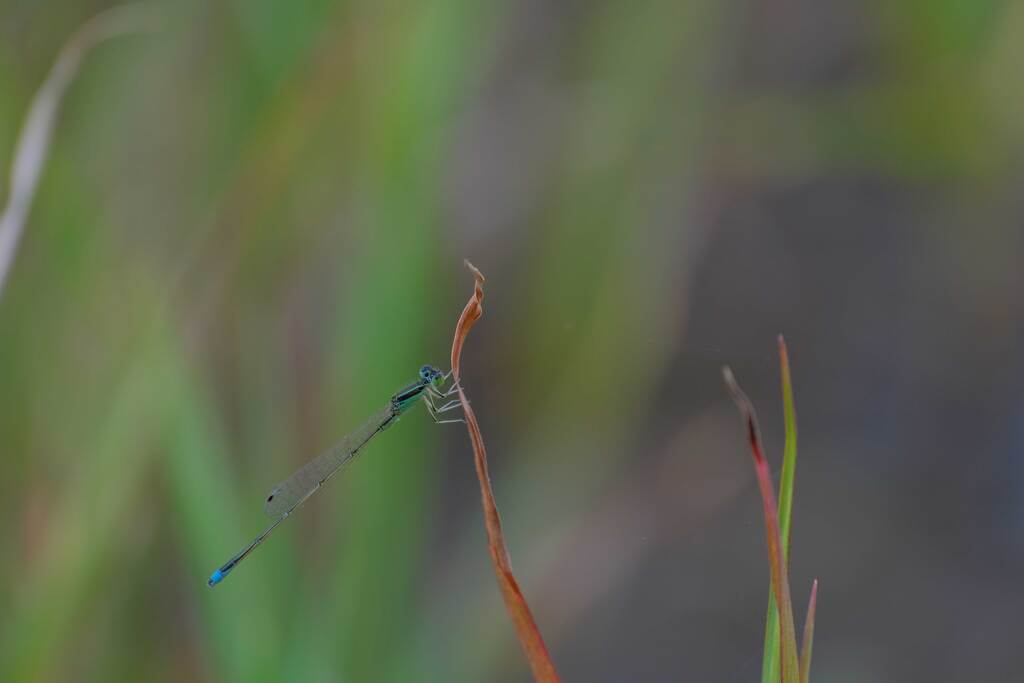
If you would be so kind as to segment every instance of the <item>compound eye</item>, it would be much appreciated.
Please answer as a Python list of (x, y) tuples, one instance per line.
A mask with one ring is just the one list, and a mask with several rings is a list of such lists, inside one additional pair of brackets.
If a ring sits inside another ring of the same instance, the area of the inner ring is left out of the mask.
[(419, 369), (419, 374), (422, 379), (427, 381), (431, 380), (434, 374), (434, 371), (432, 367), (428, 365), (424, 365)]

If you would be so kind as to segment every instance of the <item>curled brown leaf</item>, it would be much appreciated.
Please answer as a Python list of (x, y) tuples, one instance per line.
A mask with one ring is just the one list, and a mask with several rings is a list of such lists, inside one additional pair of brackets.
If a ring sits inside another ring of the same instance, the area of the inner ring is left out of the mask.
[(466, 261), (475, 279), (474, 291), (463, 310), (457, 323), (451, 353), (451, 366), (473, 448), (475, 466), (479, 482), (489, 550), (498, 583), (508, 612), (515, 626), (519, 640), (529, 662), (535, 680), (539, 683), (556, 683), (560, 680), (535, 620), (514, 576), (503, 534), (501, 522), (490, 481), (485, 447), (477, 420), (460, 382), (460, 363), (462, 350), (466, 336), (475, 323), (482, 315), (483, 284), (485, 279), (478, 269)]

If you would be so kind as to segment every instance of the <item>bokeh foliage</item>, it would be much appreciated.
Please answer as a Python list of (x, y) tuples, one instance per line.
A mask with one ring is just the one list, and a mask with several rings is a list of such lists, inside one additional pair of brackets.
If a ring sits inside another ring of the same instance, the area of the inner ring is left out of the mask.
[[(464, 681), (525, 679), (526, 674), (487, 563), (468, 450), (461, 430), (434, 430), (424, 415), (409, 414), (215, 592), (205, 587), (207, 573), (262, 528), (261, 497), (272, 484), (373, 412), (425, 362), (442, 362), (465, 291), (462, 258), (471, 257), (490, 277), (488, 314), (466, 359), (466, 378), (493, 452), (495, 484), (519, 575), (566, 681), (633, 672), (644, 680), (705, 679), (711, 661), (723, 677), (756, 678), (764, 578), (756, 503), (745, 462), (723, 473), (700, 454), (732, 457), (734, 424), (714, 373), (732, 354), (716, 341), (689, 357), (681, 350), (692, 306), (715, 310), (729, 288), (693, 299), (718, 210), (751, 186), (774, 190), (828, 178), (869, 177), (887, 186), (943, 195), (951, 187), (976, 202), (1019, 179), (1024, 13), (1016, 3), (958, 1), (860, 4), (838, 11), (824, 30), (807, 2), (773, 13), (760, 4), (643, 0), (633, 3), (195, 1), (163, 4), (164, 31), (103, 46), (87, 63), (64, 108), (51, 159), (0, 308), (0, 680)], [(0, 159), (8, 160), (26, 105), (67, 35), (108, 2), (0, 5)], [(687, 556), (687, 571), (735, 578), (698, 552), (701, 528), (749, 497), (749, 525), (734, 531), (749, 549), (749, 591), (710, 609), (668, 582), (636, 579), (645, 563)], [(666, 592), (662, 621), (623, 624), (624, 605), (654, 582)], [(829, 670), (829, 623), (819, 624), (816, 674), (872, 672), (852, 654)], [(999, 259), (1006, 236), (994, 229), (969, 247)], [(690, 628), (730, 645), (702, 648)], [(748, 273), (736, 271), (734, 288), (757, 290)], [(928, 248), (956, 252), (957, 236)], [(707, 476), (748, 483), (741, 492)], [(753, 357), (768, 378), (772, 359)]]

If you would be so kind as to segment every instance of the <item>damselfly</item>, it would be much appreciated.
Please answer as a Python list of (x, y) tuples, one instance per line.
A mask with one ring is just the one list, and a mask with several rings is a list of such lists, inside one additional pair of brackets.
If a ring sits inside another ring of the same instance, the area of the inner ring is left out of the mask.
[(407, 411), (422, 399), (432, 419), (439, 424), (463, 421), (459, 420), (440, 420), (438, 415), (459, 406), (457, 398), (441, 405), (434, 404), (435, 400), (446, 401), (457, 389), (456, 384), (445, 391), (441, 389), (451, 373), (445, 374), (430, 365), (424, 365), (419, 371), (419, 379), (395, 393), (384, 408), (358, 429), (348, 435), (332, 448), (311, 461), (272, 489), (265, 500), (265, 513), (275, 520), (249, 544), (214, 572), (207, 581), (210, 588), (219, 583), (244, 559), (267, 538), (269, 534), (336, 472), (352, 460), (371, 439), (392, 425)]

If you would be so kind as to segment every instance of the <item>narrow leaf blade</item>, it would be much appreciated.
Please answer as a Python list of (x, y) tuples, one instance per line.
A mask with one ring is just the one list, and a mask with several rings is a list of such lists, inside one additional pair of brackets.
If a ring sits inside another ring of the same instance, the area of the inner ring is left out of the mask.
[[(785, 437), (783, 461), (780, 483), (778, 512), (783, 558), (788, 571), (789, 549), (792, 505), (797, 449), (797, 427), (787, 346), (782, 335), (778, 336), (782, 390), (784, 406)], [(766, 622), (762, 677), (762, 683), (777, 683), (780, 677), (779, 648), (779, 616), (773, 592), (770, 587), (769, 592)]]
[(814, 628), (818, 582), (816, 579), (812, 585), (805, 624), (800, 656), (800, 683), (808, 683), (813, 644)]

